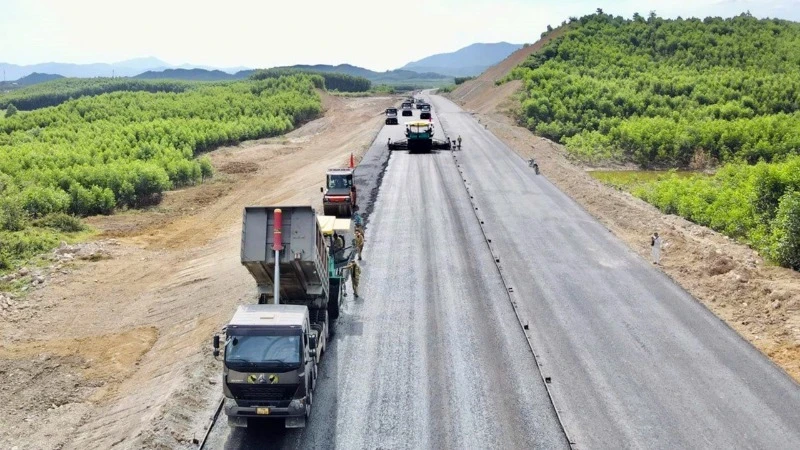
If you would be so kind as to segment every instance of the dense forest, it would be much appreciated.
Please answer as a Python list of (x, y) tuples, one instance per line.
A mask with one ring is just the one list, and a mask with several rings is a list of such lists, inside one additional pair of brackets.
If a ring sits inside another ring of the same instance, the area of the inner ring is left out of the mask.
[(70, 100), (56, 106), (18, 114), (0, 120), (0, 269), (6, 268), (15, 261), (43, 251), (58, 242), (58, 231), (77, 231), (81, 226), (70, 215), (106, 214), (118, 207), (136, 207), (156, 202), (163, 191), (176, 187), (194, 184), (213, 174), (208, 158), (195, 159), (197, 153), (217, 146), (284, 133), (321, 114), (321, 101), (314, 89), (324, 83), (318, 75), (298, 74), (256, 81), (233, 82), (220, 85), (199, 84), (182, 92), (116, 92)]
[(528, 126), (539, 134), (565, 143), (572, 153), (584, 159), (633, 161), (645, 166), (688, 166), (697, 152), (720, 162), (741, 158), (753, 163), (762, 158), (768, 161), (791, 154), (800, 144), (800, 24), (778, 20), (759, 20), (747, 15), (726, 19), (717, 18), (665, 20), (652, 15), (646, 19), (637, 15), (631, 20), (600, 13), (572, 21), (565, 32), (513, 71), (512, 76), (525, 82), (522, 112)]
[(260, 70), (251, 75), (250, 79), (257, 80), (261, 80), (302, 73), (312, 73), (323, 78), (324, 82), (319, 88), (333, 91), (348, 92), (365, 92), (370, 90), (371, 86), (371, 81), (363, 77), (334, 72), (313, 72), (304, 70), (289, 68), (274, 68), (272, 69)]
[(800, 141), (800, 24), (779, 20), (757, 20), (747, 13), (730, 19), (717, 18), (664, 20), (652, 14), (647, 18), (636, 15), (630, 20), (605, 14), (599, 13), (570, 21), (565, 31), (513, 71), (510, 77), (523, 80), (521, 115), (527, 126), (537, 133), (565, 144), (570, 154), (587, 162), (634, 162), (645, 167), (723, 167), (710, 177), (674, 176), (637, 189), (635, 193), (668, 213), (676, 213), (748, 243), (782, 265), (800, 269)]
[(58, 105), (68, 100), (86, 96), (92, 96), (106, 93), (123, 91), (127, 92), (140, 91), (153, 93), (160, 92), (183, 92), (192, 87), (191, 83), (173, 80), (138, 80), (126, 78), (63, 78), (57, 80), (41, 83), (26, 87), (4, 94), (0, 94), (0, 109), (5, 109), (12, 104), (18, 109), (27, 111), (52, 106)]

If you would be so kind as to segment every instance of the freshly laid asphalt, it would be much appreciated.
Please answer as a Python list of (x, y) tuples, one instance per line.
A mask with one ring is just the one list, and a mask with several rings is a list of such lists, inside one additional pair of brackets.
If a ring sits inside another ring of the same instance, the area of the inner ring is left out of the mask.
[(331, 345), (322, 364), (311, 420), (304, 430), (286, 430), (275, 424), (230, 431), (223, 414), (211, 433), (208, 448), (565, 448), (569, 446), (559, 416), (575, 448), (800, 448), (800, 386), (678, 286), (636, 254), (555, 187), (467, 113), (448, 100), (432, 96), (437, 137), (462, 135), (463, 150), (418, 154), (386, 151), (387, 138), (401, 139), (403, 126), (385, 126), (355, 173), (368, 223), (359, 299), (348, 296)]

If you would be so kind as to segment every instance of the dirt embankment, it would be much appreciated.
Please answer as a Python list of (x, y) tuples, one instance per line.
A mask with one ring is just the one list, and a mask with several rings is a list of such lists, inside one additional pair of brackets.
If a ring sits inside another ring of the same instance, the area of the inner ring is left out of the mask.
[(216, 382), (220, 370), (209, 354), (210, 337), (228, 320), (237, 304), (252, 301), (253, 281), (238, 261), (242, 207), (253, 204), (310, 204), (321, 207), (320, 192), (326, 168), (346, 165), (352, 151), (359, 159), (383, 124), (383, 110), (398, 100), (390, 97), (340, 98), (324, 95), (325, 116), (287, 135), (216, 150), (209, 154), (219, 174), (211, 183), (167, 193), (162, 204), (149, 210), (89, 219), (103, 234), (103, 258), (81, 259), (54, 255), (55, 269), (35, 277), (26, 294), (3, 302), (0, 320), (0, 376), (0, 448), (162, 448), (191, 447), (191, 440), (207, 418), (197, 411), (210, 411), (221, 387)]
[(705, 227), (700, 226), (676, 216), (663, 214), (653, 206), (629, 194), (607, 186), (590, 177), (584, 169), (569, 162), (562, 146), (535, 135), (525, 128), (517, 126), (512, 116), (520, 107), (515, 95), (522, 86), (518, 81), (495, 86), (494, 80), (502, 78), (528, 55), (542, 46), (543, 41), (557, 37), (560, 29), (543, 40), (522, 49), (475, 80), (471, 80), (452, 92), (449, 97), (471, 112), (497, 136), (524, 158), (535, 157), (541, 168), (542, 174), (577, 202), (644, 258), (650, 258), (649, 236), (656, 230), (665, 240), (661, 268), (685, 289), (796, 379), (800, 382), (800, 273), (766, 264), (755, 251)]

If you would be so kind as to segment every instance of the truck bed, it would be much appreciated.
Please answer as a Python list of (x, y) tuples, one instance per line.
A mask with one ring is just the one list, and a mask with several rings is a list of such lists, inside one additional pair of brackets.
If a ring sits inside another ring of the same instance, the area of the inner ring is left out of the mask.
[(264, 206), (262, 207), (246, 207), (243, 214), (241, 261), (256, 281), (259, 291), (259, 303), (272, 303), (275, 262), (273, 246), (274, 232), (274, 209), (279, 208), (283, 211), (282, 232), (284, 250), (280, 254), (280, 287), (281, 303), (304, 303), (318, 299), (327, 299), (329, 286), (328, 271), (328, 254), (314, 209), (308, 206)]

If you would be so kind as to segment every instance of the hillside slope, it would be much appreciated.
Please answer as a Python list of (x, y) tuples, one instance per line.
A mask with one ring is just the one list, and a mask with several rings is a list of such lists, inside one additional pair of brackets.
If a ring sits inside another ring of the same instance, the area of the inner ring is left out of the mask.
[(430, 72), (441, 73), (453, 76), (474, 76), (479, 74), (489, 67), (504, 59), (522, 46), (518, 44), (512, 44), (505, 42), (498, 43), (476, 43), (453, 52), (433, 55), (407, 64), (400, 69), (411, 70), (419, 72)]
[(508, 76), (513, 69), (524, 62), (532, 54), (538, 51), (550, 42), (564, 33), (566, 27), (561, 27), (550, 33), (535, 43), (531, 45), (521, 47), (496, 64), (488, 68), (475, 79), (466, 82), (460, 85), (449, 95), (466, 109), (485, 113), (494, 110), (499, 104), (504, 102), (522, 85), (518, 82), (506, 83), (497, 87), (494, 83)]
[(31, 74), (14, 81), (6, 81), (0, 82), (0, 90), (12, 90), (50, 81), (65, 78), (60, 75), (35, 72)]

